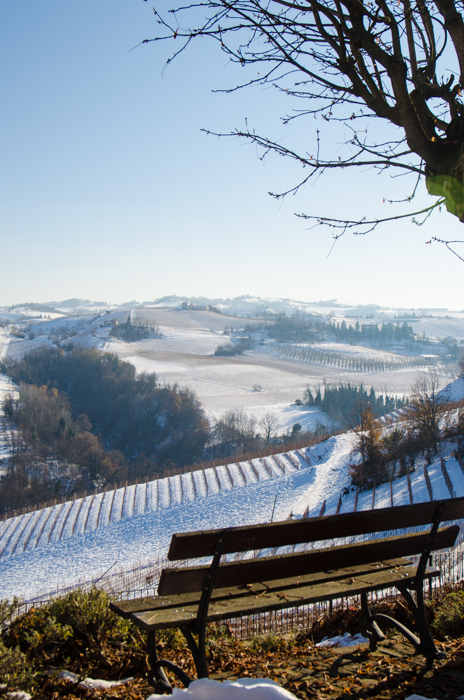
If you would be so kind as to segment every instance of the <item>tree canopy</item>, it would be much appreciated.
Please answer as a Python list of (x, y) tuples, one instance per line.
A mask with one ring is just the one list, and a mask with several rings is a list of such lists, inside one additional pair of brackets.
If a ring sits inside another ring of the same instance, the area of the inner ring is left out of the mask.
[[(274, 194), (277, 198), (296, 190), (317, 174), (331, 169), (369, 167), (399, 173), (411, 173), (419, 180), (424, 178), (429, 193), (438, 199), (420, 212), (425, 216), (441, 205), (464, 222), (464, 106), (460, 95), (464, 68), (464, 26), (461, 0), (265, 0), (202, 0), (171, 9), (165, 14), (154, 8), (159, 29), (155, 37), (144, 41), (176, 40), (175, 49), (168, 63), (194, 41), (205, 37), (214, 40), (231, 61), (252, 68), (251, 76), (230, 91), (257, 84), (270, 85), (293, 98), (294, 109), (284, 117), (284, 122), (315, 116), (327, 121), (342, 121), (348, 129), (343, 156), (324, 158), (318, 134), (316, 151), (309, 155), (307, 142), (298, 151), (248, 128), (233, 132), (263, 148), (262, 154), (272, 152), (294, 159), (308, 172), (294, 189)], [(350, 228), (361, 234), (387, 219), (344, 221), (304, 214), (304, 216), (332, 226), (336, 237)], [(368, 125), (373, 116), (391, 125), (383, 139), (369, 134)], [(444, 241), (458, 255), (451, 241)]]
[(67, 353), (58, 348), (40, 348), (4, 369), (15, 381), (46, 388), (55, 389), (66, 396), (73, 420), (86, 419), (94, 433), (100, 437), (106, 450), (118, 450), (129, 460), (134, 463), (143, 457), (156, 460), (159, 465), (168, 467), (189, 465), (198, 459), (209, 436), (209, 425), (199, 403), (191, 392), (186, 389), (159, 385), (154, 374), (137, 375), (134, 366), (109, 353), (101, 353), (92, 349), (75, 349)]

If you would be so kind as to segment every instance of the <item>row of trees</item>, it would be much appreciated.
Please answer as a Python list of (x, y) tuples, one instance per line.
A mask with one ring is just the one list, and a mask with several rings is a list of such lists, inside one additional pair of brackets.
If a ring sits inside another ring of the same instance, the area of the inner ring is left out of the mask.
[(285, 435), (278, 435), (279, 418), (269, 410), (259, 421), (245, 413), (242, 409), (226, 411), (217, 422), (214, 427), (208, 449), (209, 457), (217, 459), (221, 459), (239, 455), (240, 456), (265, 452), (273, 444), (299, 441), (305, 439), (311, 440), (322, 434), (326, 435), (327, 431), (321, 434), (320, 427), (317, 433), (311, 433), (303, 432), (301, 424), (296, 422)]
[(380, 345), (393, 342), (408, 341), (414, 340), (415, 334), (411, 326), (404, 322), (403, 324), (383, 323), (380, 327), (376, 324), (360, 324), (358, 320), (354, 325), (348, 325), (347, 325), (344, 319), (341, 323), (330, 322), (329, 327), (330, 331), (339, 339), (351, 342), (369, 341)]
[(306, 389), (303, 399), (303, 403), (308, 406), (317, 406), (325, 413), (335, 421), (346, 427), (350, 427), (353, 422), (353, 416), (357, 406), (369, 406), (375, 414), (381, 416), (403, 407), (407, 403), (407, 399), (395, 397), (381, 393), (377, 394), (372, 387), (369, 392), (362, 384), (358, 387), (348, 383), (333, 387), (324, 385), (317, 387), (314, 396), (309, 385)]
[(316, 342), (323, 339), (323, 331), (327, 329), (327, 324), (324, 322), (315, 322), (309, 319), (302, 317), (294, 316), (292, 317), (284, 317), (280, 318), (273, 324), (269, 325), (266, 329), (267, 335), (279, 342), (286, 343), (311, 342)]

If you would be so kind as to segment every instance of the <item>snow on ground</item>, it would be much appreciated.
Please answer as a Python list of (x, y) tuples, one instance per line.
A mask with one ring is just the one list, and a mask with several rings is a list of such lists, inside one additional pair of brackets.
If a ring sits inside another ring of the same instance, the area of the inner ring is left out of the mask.
[[(304, 429), (313, 430), (318, 422), (330, 422), (322, 413), (310, 412), (305, 408), (295, 406), (295, 399), (302, 399), (307, 385), (314, 389), (325, 382), (329, 385), (345, 384), (371, 386), (378, 392), (387, 392), (400, 397), (409, 394), (414, 383), (422, 371), (412, 367), (400, 371), (362, 372), (347, 370), (328, 365), (317, 365), (283, 358), (277, 355), (266, 345), (257, 347), (240, 356), (230, 357), (217, 357), (213, 355), (188, 353), (189, 346), (182, 341), (183, 352), (171, 352), (154, 350), (154, 344), (164, 341), (148, 340), (141, 343), (109, 343), (104, 347), (135, 366), (138, 372), (156, 372), (159, 381), (190, 389), (195, 393), (210, 418), (216, 419), (229, 410), (243, 410), (259, 422), (266, 413), (274, 413), (279, 421), (278, 433), (291, 428), (294, 423), (300, 423)], [(449, 382), (449, 376), (443, 372), (438, 378), (443, 387)], [(216, 346), (223, 336), (217, 336), (212, 344)]]
[(407, 319), (407, 323), (412, 327), (414, 332), (420, 335), (424, 334), (433, 339), (439, 339), (448, 337), (452, 337), (458, 340), (464, 339), (464, 318), (454, 318), (450, 317), (438, 318)]
[[(265, 357), (262, 362), (261, 357), (251, 353), (246, 355), (229, 358), (171, 353), (144, 352), (139, 344), (127, 344), (122, 353), (118, 344), (110, 349), (133, 364), (139, 372), (156, 372), (159, 381), (172, 385), (176, 384), (193, 391), (202, 405), (210, 419), (215, 420), (228, 410), (243, 410), (259, 422), (266, 413), (273, 413), (279, 421), (278, 432), (284, 432), (292, 428), (294, 423), (300, 423), (304, 429), (314, 430), (318, 422), (329, 423), (327, 417), (320, 411), (298, 407), (294, 403), (296, 399), (301, 399), (307, 385), (312, 378), (306, 365), (303, 373), (295, 372), (293, 366), (289, 372), (287, 363)], [(126, 348), (133, 354), (123, 355)]]
[(347, 434), (328, 440), (308, 450), (311, 466), (298, 454), (293, 455), (293, 460), (282, 455), (278, 462), (272, 458), (266, 458), (266, 467), (260, 460), (234, 467), (211, 469), (181, 476), (173, 477), (89, 497), (0, 522), (0, 573), (4, 596), (19, 595), (28, 598), (57, 587), (64, 587), (83, 579), (90, 580), (99, 577), (112, 566), (133, 568), (141, 561), (152, 561), (165, 554), (173, 533), (270, 521), (273, 510), (275, 520), (285, 520), (291, 512), (302, 514), (307, 507), (318, 513), (330, 492), (335, 494), (330, 503), (335, 509), (340, 489), (348, 484), (346, 467), (352, 447), (352, 438)]
[[(270, 679), (261, 679), (246, 678), (233, 681), (227, 681), (221, 682), (209, 679), (201, 679), (194, 681), (185, 689), (173, 688), (172, 697), (176, 700), (295, 700), (296, 696)], [(164, 695), (151, 694), (147, 700), (156, 700), (167, 697)]]
[(347, 647), (367, 643), (370, 641), (360, 633), (353, 635), (349, 633), (344, 634), (329, 638), (325, 637), (322, 641), (315, 645), (318, 647), (332, 647), (336, 646), (341, 647)]
[(220, 314), (211, 311), (203, 310), (175, 309), (149, 309), (145, 308), (136, 310), (136, 320), (141, 322), (154, 324), (160, 327), (181, 330), (199, 330), (208, 331), (212, 333), (222, 333), (226, 331), (242, 329), (249, 325), (257, 326), (266, 325), (270, 321), (248, 319)]
[(9, 336), (9, 332), (4, 328), (0, 328), (0, 362), (5, 361), (8, 350), (9, 345), (11, 341), (11, 337)]
[[(164, 558), (173, 533), (267, 522), (284, 520), (289, 517), (316, 516), (325, 508), (325, 514), (387, 507), (410, 503), (406, 477), (393, 481), (393, 492), (389, 482), (372, 491), (357, 492), (351, 487), (348, 467), (353, 447), (353, 434), (347, 433), (332, 437), (317, 445), (296, 452), (179, 475), (87, 497), (0, 522), (0, 576), (3, 584), (2, 595), (9, 597), (15, 595), (28, 599), (84, 581), (97, 580), (113, 567), (127, 571)], [(444, 444), (442, 452), (453, 489), (448, 492), (438, 456), (428, 468), (434, 500), (464, 495), (464, 474), (453, 454), (454, 444)], [(429, 500), (422, 463), (418, 463), (416, 469), (410, 476), (414, 503)]]
[(164, 353), (181, 353), (197, 355), (212, 355), (219, 346), (231, 345), (229, 338), (221, 334), (199, 329), (189, 329), (182, 332), (176, 332), (172, 329), (164, 326), (158, 326), (162, 337), (144, 340), (133, 343), (126, 343), (108, 338), (105, 348), (105, 352), (112, 352), (116, 354), (122, 359), (129, 361), (127, 354), (134, 355), (157, 352)]
[(9, 453), (9, 449), (7, 444), (5, 428), (4, 427), (4, 419), (2, 410), (2, 406), (5, 399), (10, 393), (15, 391), (16, 387), (4, 374), (0, 374), (0, 475), (6, 472), (6, 468), (4, 463)]
[[(240, 678), (234, 681), (226, 680), (222, 682), (204, 678), (193, 681), (188, 688), (173, 688), (172, 697), (176, 700), (295, 700), (296, 696), (270, 679), (256, 678)], [(60, 671), (58, 677), (64, 678), (75, 684), (77, 683), (80, 687), (92, 689), (106, 688), (123, 684), (128, 680), (112, 682), (87, 678), (82, 680), (75, 674), (67, 671)], [(27, 692), (9, 693), (9, 697), (19, 700), (31, 700), (31, 696)], [(406, 700), (437, 700), (414, 694), (407, 697)], [(151, 694), (146, 700), (157, 700), (166, 698), (166, 695)], [(361, 635), (356, 635), (352, 644), (360, 644), (363, 638), (357, 639)], [(464, 700), (464, 695), (457, 699)]]
[[(353, 511), (357, 494), (350, 487), (348, 468), (353, 436), (346, 434), (331, 438), (307, 451), (309, 465), (299, 453), (225, 467), (172, 477), (92, 496), (0, 522), (0, 572), (4, 596), (18, 595), (28, 598), (84, 580), (96, 579), (112, 567), (127, 570), (165, 555), (172, 533), (269, 521), (275, 505), (274, 520), (284, 520), (292, 513), (299, 517), (306, 511), (315, 517), (325, 503), (326, 513), (334, 513), (339, 505), (342, 512)], [(399, 395), (407, 394), (419, 373), (413, 368), (392, 372), (358, 372), (288, 360), (278, 356), (266, 344), (233, 358), (217, 357), (210, 353), (222, 342), (230, 342), (223, 331), (240, 325), (230, 318), (209, 312), (165, 309), (137, 309), (135, 317), (159, 325), (165, 337), (131, 344), (107, 341), (108, 322), (115, 318), (125, 322), (128, 310), (98, 316), (68, 318), (68, 331), (74, 327), (78, 332), (69, 340), (87, 347), (105, 347), (134, 364), (138, 372), (156, 372), (160, 381), (194, 390), (209, 417), (215, 420), (226, 410), (242, 409), (259, 422), (268, 412), (277, 416), (280, 431), (290, 430), (296, 422), (311, 430), (324, 420), (324, 414), (314, 408), (296, 407), (294, 399), (301, 398), (307, 385), (352, 383)], [(404, 477), (394, 482), (393, 499), (389, 483), (377, 488), (375, 495), (370, 491), (358, 494), (357, 510), (409, 503), (408, 483)], [(449, 449), (444, 455), (455, 495), (464, 495), (464, 475)], [(429, 468), (434, 499), (450, 497), (444, 481), (439, 460), (435, 460)], [(26, 341), (13, 338), (8, 348), (8, 357), (22, 356), (24, 351), (52, 341), (43, 335)], [(414, 503), (429, 500), (421, 464), (411, 476)], [(463, 379), (451, 384), (451, 401), (464, 396)], [(10, 388), (7, 379), (0, 376), (0, 399)], [(39, 327), (49, 334), (57, 322), (45, 321)], [(0, 352), (4, 352), (7, 337), (4, 331), (0, 338)], [(345, 352), (372, 352), (348, 345)], [(444, 386), (450, 379), (442, 373), (440, 383)]]
[(453, 402), (454, 401), (461, 401), (464, 397), (464, 377), (461, 377), (456, 380), (443, 389), (443, 394), (447, 401)]
[[(315, 407), (301, 407), (294, 404), (289, 404), (265, 403), (264, 405), (258, 406), (249, 406), (246, 410), (246, 415), (256, 420), (256, 432), (263, 434), (263, 428), (261, 424), (267, 417), (271, 417), (277, 421), (278, 428), (275, 432), (281, 434), (291, 432), (294, 424), (300, 424), (303, 431), (315, 431), (318, 425), (326, 425), (330, 426), (333, 422), (325, 413)], [(206, 414), (210, 422), (216, 422), (225, 412), (224, 408), (214, 409), (206, 409)], [(238, 411), (244, 405), (242, 404), (235, 407)]]
[(382, 361), (388, 360), (397, 362), (403, 360), (404, 356), (388, 350), (374, 348), (362, 345), (353, 345), (345, 343), (327, 343), (308, 344), (308, 347), (318, 350), (326, 351), (332, 353), (337, 353), (349, 357), (358, 358), (364, 358)]
[[(295, 405), (295, 400), (302, 398), (307, 385), (313, 389), (325, 382), (329, 385), (344, 383), (358, 385), (399, 396), (408, 395), (421, 370), (409, 367), (399, 370), (375, 371), (361, 371), (322, 364), (316, 364), (285, 358), (273, 351), (273, 343), (257, 344), (254, 349), (235, 357), (216, 357), (214, 352), (218, 346), (231, 344), (230, 337), (223, 331), (246, 329), (247, 324), (266, 326), (269, 321), (230, 317), (210, 311), (167, 308), (127, 308), (96, 315), (74, 316), (55, 321), (46, 319), (31, 325), (30, 329), (37, 337), (23, 339), (12, 338), (7, 350), (0, 335), (0, 351), (12, 358), (18, 358), (43, 344), (52, 345), (60, 340), (87, 348), (96, 347), (115, 354), (122, 360), (131, 362), (139, 372), (155, 372), (160, 382), (193, 390), (210, 419), (215, 420), (228, 410), (243, 410), (258, 423), (268, 413), (274, 414), (278, 421), (276, 432), (285, 432), (298, 422), (305, 429), (314, 430), (318, 422), (331, 423), (324, 415)], [(124, 323), (130, 313), (132, 322), (148, 323), (159, 328), (162, 336), (133, 343), (127, 343), (109, 338), (110, 324), (114, 319)], [(395, 353), (361, 346), (333, 343), (324, 343), (319, 347), (329, 353), (341, 354), (356, 360), (363, 356), (367, 359), (399, 359)], [(450, 376), (441, 370), (440, 385), (449, 383)]]

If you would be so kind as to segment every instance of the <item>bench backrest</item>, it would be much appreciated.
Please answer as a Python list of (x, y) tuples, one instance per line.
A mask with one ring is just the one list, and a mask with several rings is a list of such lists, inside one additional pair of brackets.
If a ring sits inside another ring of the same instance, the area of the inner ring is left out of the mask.
[[(357, 567), (379, 561), (383, 561), (421, 554), (429, 542), (429, 532), (425, 532), (353, 544), (279, 556), (257, 558), (235, 562), (220, 564), (215, 586), (219, 588), (232, 587), (293, 577), (297, 578), (304, 575), (350, 567)], [(159, 595), (170, 595), (178, 593), (190, 593), (202, 590), (206, 577), (209, 572), (209, 566), (195, 567), (163, 570), (158, 589)], [(455, 525), (439, 530), (430, 551), (446, 548), (453, 546), (459, 531), (459, 526)]]
[[(440, 522), (464, 518), (464, 497), (445, 501), (424, 503), (413, 505), (285, 522), (201, 532), (178, 534), (173, 536), (168, 557), (172, 560), (189, 559), (213, 555), (215, 546), (222, 533), (226, 532), (226, 540), (222, 550), (223, 554), (323, 541), (429, 525), (436, 520)], [(315, 573), (419, 554), (428, 546), (429, 532), (421, 532), (338, 546), (331, 546), (308, 551), (220, 564), (215, 587), (230, 587)], [(165, 569), (162, 573), (158, 590), (160, 595), (201, 591), (209, 571), (209, 565), (177, 569)], [(455, 525), (438, 530), (431, 551), (453, 546), (460, 528)]]
[[(286, 546), (388, 531), (405, 529), (433, 524), (438, 508), (442, 509), (439, 522), (464, 519), (464, 497), (442, 501), (430, 502), (374, 510), (273, 523), (229, 528), (223, 553), (226, 554)], [(216, 542), (222, 530), (211, 530), (188, 533), (173, 534), (168, 555), (170, 561), (191, 559), (213, 555)]]

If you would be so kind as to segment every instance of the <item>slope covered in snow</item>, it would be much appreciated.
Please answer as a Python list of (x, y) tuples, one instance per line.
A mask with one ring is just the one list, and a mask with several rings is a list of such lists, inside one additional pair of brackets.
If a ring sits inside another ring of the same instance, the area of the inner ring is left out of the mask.
[[(411, 492), (405, 477), (383, 484), (374, 491), (357, 492), (350, 485), (348, 466), (352, 457), (353, 435), (347, 432), (304, 450), (175, 476), (91, 496), (12, 518), (0, 523), (0, 572), (4, 596), (18, 595), (27, 598), (85, 581), (96, 580), (112, 568), (129, 570), (164, 557), (173, 533), (264, 522), (283, 520), (290, 517), (317, 516), (324, 510), (325, 514), (386, 507), (413, 502), (427, 501), (431, 498), (424, 475), (424, 464), (419, 460), (410, 478)], [(451, 482), (451, 490), (446, 484), (440, 459), (436, 458), (427, 470), (434, 500), (464, 495), (464, 473), (452, 453), (455, 446), (443, 444), (445, 468)]]
[[(464, 471), (453, 455), (454, 444), (442, 444), (447, 479), (439, 456), (428, 468), (431, 490), (427, 487), (423, 461), (418, 459), (409, 484), (406, 476), (372, 490), (358, 493), (351, 486), (349, 468), (353, 447), (353, 434), (345, 433), (303, 450), (184, 474), (92, 495), (9, 519), (0, 523), (0, 574), (3, 585), (3, 595), (30, 598), (44, 592), (101, 577), (111, 568), (130, 570), (145, 562), (165, 557), (172, 533), (247, 524), (283, 520), (289, 517), (316, 516), (323, 510), (327, 514), (395, 505), (464, 495)], [(209, 366), (198, 365), (194, 376), (211, 394), (209, 411), (213, 417), (219, 409), (213, 399), (230, 404), (229, 383), (236, 391), (238, 378), (230, 367), (230, 381), (224, 373), (215, 374)], [(263, 384), (269, 393), (278, 392), (278, 387), (272, 385), (282, 366), (254, 367), (246, 357), (241, 377), (240, 402), (251, 392), (264, 397), (267, 392), (252, 392), (252, 380), (256, 381), (257, 369), (262, 370)], [(288, 412), (288, 422), (303, 422), (300, 417), (311, 409), (282, 404), (282, 413)], [(449, 386), (447, 396), (454, 401), (464, 398), (464, 379), (458, 379)], [(178, 316), (180, 328), (197, 333), (188, 311)], [(80, 334), (90, 339), (95, 320), (80, 319)], [(0, 396), (13, 389), (7, 379), (0, 376)], [(269, 408), (267, 396), (261, 410)], [(314, 413), (307, 422), (320, 418)], [(247, 368), (251, 373), (245, 380)]]

